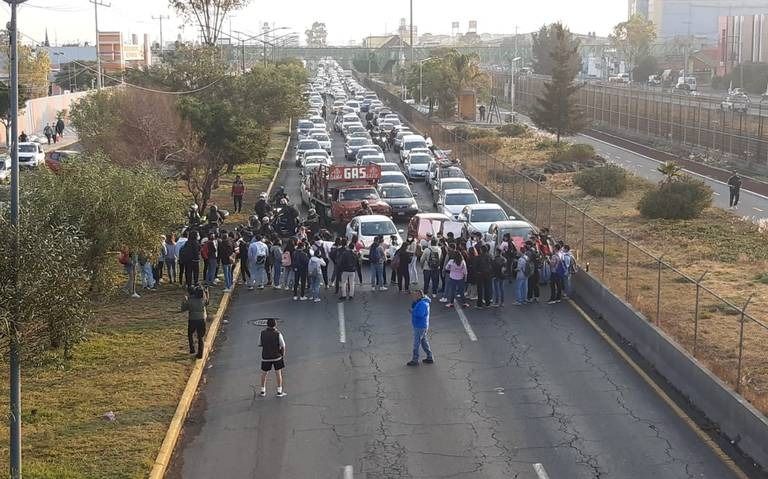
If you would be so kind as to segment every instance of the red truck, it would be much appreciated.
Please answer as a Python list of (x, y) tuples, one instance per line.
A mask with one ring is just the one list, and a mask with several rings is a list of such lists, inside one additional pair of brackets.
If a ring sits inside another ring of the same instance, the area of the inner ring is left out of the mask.
[(309, 182), (309, 189), (310, 201), (325, 225), (335, 224), (344, 225), (360, 213), (362, 201), (366, 201), (375, 214), (391, 216), (391, 207), (380, 199), (376, 187), (381, 176), (381, 169), (378, 164), (372, 163), (368, 165), (356, 166), (337, 165), (322, 166), (314, 170)]

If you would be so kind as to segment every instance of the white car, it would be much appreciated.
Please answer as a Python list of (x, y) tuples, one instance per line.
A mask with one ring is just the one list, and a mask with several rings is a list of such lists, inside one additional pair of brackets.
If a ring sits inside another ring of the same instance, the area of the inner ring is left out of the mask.
[(350, 100), (345, 103), (345, 105), (353, 109), (356, 114), (360, 114), (360, 103), (356, 100)]
[(458, 220), (466, 223), (466, 231), (471, 234), (476, 232), (487, 233), (492, 225), (499, 222), (507, 221), (510, 219), (505, 210), (500, 205), (493, 203), (479, 203), (465, 206), (459, 215)]
[(37, 168), (43, 165), (45, 161), (45, 154), (41, 144), (33, 142), (18, 143), (18, 160), (20, 168)]
[(368, 260), (370, 246), (376, 236), (383, 236), (385, 245), (384, 248), (386, 253), (389, 246), (390, 236), (397, 236), (399, 245), (403, 244), (403, 240), (400, 233), (391, 218), (381, 215), (365, 215), (355, 217), (346, 225), (346, 237), (350, 240), (356, 234), (363, 245), (363, 249), (359, 252), (363, 260)]
[(325, 132), (316, 132), (311, 134), (310, 138), (317, 140), (321, 147), (324, 149), (330, 154), (332, 149), (332, 141), (330, 136)]
[(382, 172), (379, 180), (379, 184), (389, 183), (409, 185), (408, 181), (405, 176), (401, 172), (395, 171), (388, 171), (386, 172)]
[(403, 137), (402, 144), (400, 151), (401, 163), (404, 162), (409, 153), (411, 149), (418, 148), (425, 148), (427, 147), (425, 139), (420, 135), (407, 135)]
[(480, 203), (473, 189), (454, 189), (443, 191), (438, 200), (437, 204), (441, 212), (457, 221), (458, 221), (461, 213), (465, 206)]

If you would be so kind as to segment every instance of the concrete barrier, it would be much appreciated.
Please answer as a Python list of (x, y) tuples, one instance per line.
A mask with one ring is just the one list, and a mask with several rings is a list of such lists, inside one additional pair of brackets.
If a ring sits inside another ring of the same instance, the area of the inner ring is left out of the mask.
[(760, 412), (708, 370), (697, 360), (685, 351), (673, 340), (630, 305), (617, 296), (587, 272), (579, 271), (573, 280), (575, 298), (593, 310), (624, 339), (630, 342), (642, 357), (647, 361), (683, 395), (743, 451), (763, 467), (768, 466), (768, 421)]

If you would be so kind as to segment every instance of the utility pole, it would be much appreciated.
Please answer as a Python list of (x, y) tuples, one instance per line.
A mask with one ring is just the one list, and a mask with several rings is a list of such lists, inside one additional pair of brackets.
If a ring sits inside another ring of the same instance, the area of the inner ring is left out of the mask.
[(413, 28), (414, 30), (413, 17), (413, 0), (410, 0), (410, 32), (409, 30), (410, 38), (410, 62), (412, 66), (415, 60), (414, 39), (414, 33)]
[[(21, 308), (19, 303), (17, 299), (11, 303), (9, 371), (10, 380), (9, 429), (10, 479), (21, 479), (22, 470), (21, 449), (21, 375), (19, 333), (19, 316)], [(18, 52), (17, 7), (27, 0), (4, 0), (11, 6), (11, 18), (9, 26), (10, 34), (10, 87), (11, 157), (11, 179), (10, 216), (11, 224), (14, 229), (14, 239), (13, 250), (18, 250), (19, 200), (18, 121)], [(14, 259), (14, 277), (11, 284), (18, 282), (18, 274), (19, 266), (17, 251), (12, 251), (11, 255)]]
[(108, 8), (111, 7), (111, 3), (104, 3), (103, 0), (90, 0), (88, 1), (94, 4), (95, 18), (96, 44), (97, 66), (97, 88), (99, 91), (102, 87), (102, 74), (100, 52), (99, 32), (98, 21), (98, 7), (103, 6)]
[[(154, 20), (159, 20), (160, 34), (160, 53), (161, 57), (164, 50), (163, 27), (163, 20), (166, 20), (170, 18), (168, 15), (159, 15), (156, 17), (154, 16), (150, 17)], [(231, 25), (231, 19), (230, 21), (230, 27)]]

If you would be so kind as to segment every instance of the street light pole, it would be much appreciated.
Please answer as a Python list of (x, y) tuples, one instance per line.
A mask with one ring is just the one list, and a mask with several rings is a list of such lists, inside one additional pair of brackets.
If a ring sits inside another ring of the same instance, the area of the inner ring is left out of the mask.
[(432, 59), (431, 57), (419, 61), (419, 69), (420, 73), (419, 86), (419, 105), (421, 105), (423, 101), (423, 64), (428, 61)]
[(94, 4), (95, 18), (96, 45), (97, 65), (97, 88), (99, 91), (102, 87), (102, 74), (100, 52), (99, 32), (98, 21), (98, 7), (101, 6), (107, 7), (111, 7), (111, 4), (105, 3), (101, 0), (88, 0)]
[(415, 60), (414, 49), (414, 45), (413, 22), (413, 0), (410, 0), (410, 32), (409, 30), (410, 38), (411, 63), (411, 66)]
[[(19, 202), (18, 121), (18, 55), (17, 6), (27, 0), (5, 0), (11, 6), (10, 37), (10, 92), (11, 152), (11, 183), (10, 206), (10, 220), (14, 236), (12, 256), (14, 263), (12, 284), (17, 283), (19, 270), (18, 257), (15, 253), (18, 248)], [(10, 380), (9, 429), (10, 479), (21, 479), (22, 468), (21, 449), (21, 384), (19, 330), (19, 323), (20, 305), (17, 298), (11, 305), (9, 371)]]

